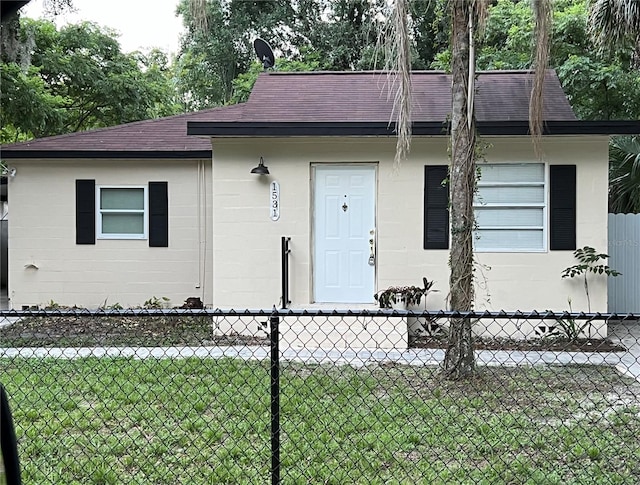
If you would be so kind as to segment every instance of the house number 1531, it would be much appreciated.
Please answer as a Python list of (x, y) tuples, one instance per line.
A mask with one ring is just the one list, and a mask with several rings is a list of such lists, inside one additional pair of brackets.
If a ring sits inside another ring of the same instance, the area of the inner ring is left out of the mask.
[(280, 187), (278, 182), (272, 181), (270, 185), (270, 217), (272, 221), (277, 221), (280, 216)]

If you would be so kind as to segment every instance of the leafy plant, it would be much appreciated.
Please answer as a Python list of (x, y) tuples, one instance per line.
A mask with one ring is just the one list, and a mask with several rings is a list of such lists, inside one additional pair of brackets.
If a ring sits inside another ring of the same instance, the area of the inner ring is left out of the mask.
[(430, 281), (425, 277), (423, 277), (423, 287), (413, 286), (392, 286), (378, 292), (374, 296), (375, 300), (378, 302), (381, 308), (392, 308), (393, 304), (403, 302), (408, 306), (417, 305), (421, 303), (423, 297), (425, 297), (429, 291), (437, 291), (431, 289), (435, 281)]
[(44, 309), (47, 310), (52, 310), (61, 309), (61, 305), (52, 299), (44, 305)]
[[(559, 329), (558, 328), (556, 335), (566, 338), (569, 342), (573, 343), (577, 341), (584, 330), (591, 326), (592, 319), (588, 319), (582, 323), (573, 318), (569, 317), (565, 319), (556, 319)], [(571, 299), (569, 297), (568, 301), (570, 313), (572, 313)]]
[(168, 297), (162, 297), (160, 298), (153, 296), (144, 302), (143, 307), (145, 309), (161, 309), (165, 308), (170, 300)]
[(640, 136), (628, 136), (626, 137), (615, 137), (611, 140), (609, 148), (609, 202), (610, 212), (619, 213), (640, 213)]
[(565, 269), (562, 274), (562, 278), (572, 278), (582, 276), (584, 283), (584, 287), (588, 305), (588, 311), (591, 312), (589, 288), (588, 285), (588, 274), (591, 273), (616, 277), (622, 274), (599, 261), (608, 259), (608, 255), (604, 253), (597, 253), (595, 249), (589, 246), (585, 246), (582, 248), (576, 249), (573, 254), (579, 263)]
[(103, 303), (99, 308), (99, 309), (106, 310), (123, 310), (124, 308), (122, 305), (117, 302), (112, 304), (107, 304), (107, 298)]

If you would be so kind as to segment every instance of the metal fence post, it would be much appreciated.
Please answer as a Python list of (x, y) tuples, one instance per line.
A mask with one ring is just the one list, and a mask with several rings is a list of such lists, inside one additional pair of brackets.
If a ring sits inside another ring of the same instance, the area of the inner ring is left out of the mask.
[(279, 356), (279, 317), (274, 305), (273, 312), (270, 317), (270, 340), (271, 350), (270, 354), (271, 364), (271, 383), (270, 387), (271, 403), (271, 485), (279, 485), (280, 481), (280, 392), (279, 373), (280, 369)]
[(282, 308), (286, 309), (291, 302), (289, 299), (289, 256), (288, 256), (291, 251), (289, 245), (291, 238), (283, 236), (281, 239), (281, 275), (282, 297)]

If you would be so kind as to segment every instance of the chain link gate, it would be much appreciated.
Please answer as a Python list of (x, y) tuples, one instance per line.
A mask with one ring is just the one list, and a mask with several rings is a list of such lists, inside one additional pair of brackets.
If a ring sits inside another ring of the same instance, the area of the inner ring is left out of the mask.
[[(458, 312), (250, 310), (49, 310), (0, 313), (0, 377), (12, 407), (24, 483), (63, 484), (237, 483), (241, 484), (356, 483), (639, 483), (640, 474), (640, 315)], [(456, 382), (442, 378), (441, 367), (448, 341), (448, 322), (455, 318), (467, 319), (474, 327), (476, 374), (470, 379)]]

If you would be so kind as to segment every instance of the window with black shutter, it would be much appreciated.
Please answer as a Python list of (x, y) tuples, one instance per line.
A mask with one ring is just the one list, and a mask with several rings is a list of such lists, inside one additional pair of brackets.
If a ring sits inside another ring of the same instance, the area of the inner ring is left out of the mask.
[(168, 247), (168, 182), (149, 182), (149, 247)]
[(449, 249), (449, 196), (448, 185), (444, 182), (448, 176), (448, 167), (444, 165), (436, 166), (425, 166), (424, 199), (424, 238), (423, 245), (424, 249)]
[(95, 244), (95, 180), (76, 180), (76, 244)]
[(95, 180), (76, 180), (76, 244), (95, 244), (96, 236), (100, 239), (149, 239), (149, 247), (168, 247), (168, 182), (149, 182), (148, 186), (96, 186)]
[(550, 250), (576, 250), (576, 165), (552, 165), (549, 167), (550, 179), (550, 205), (549, 209), (550, 225)]

